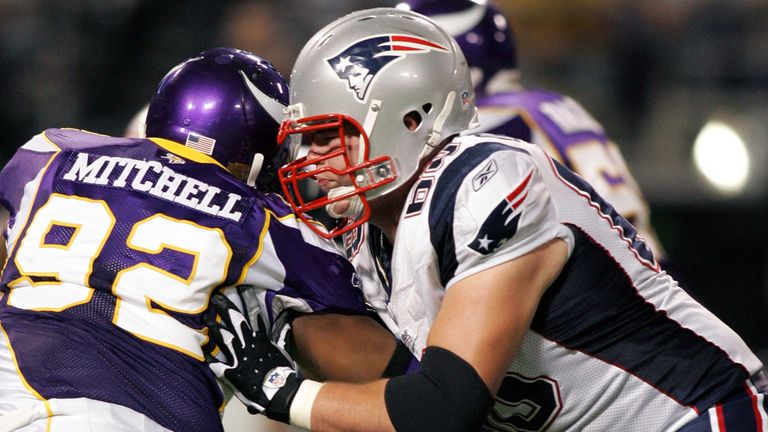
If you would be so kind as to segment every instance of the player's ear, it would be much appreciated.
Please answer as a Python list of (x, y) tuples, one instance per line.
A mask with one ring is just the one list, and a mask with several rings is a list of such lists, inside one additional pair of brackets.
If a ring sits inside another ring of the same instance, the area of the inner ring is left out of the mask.
[(419, 113), (415, 111), (411, 111), (403, 117), (403, 121), (405, 125), (408, 129), (412, 131), (416, 129), (421, 124), (422, 118)]

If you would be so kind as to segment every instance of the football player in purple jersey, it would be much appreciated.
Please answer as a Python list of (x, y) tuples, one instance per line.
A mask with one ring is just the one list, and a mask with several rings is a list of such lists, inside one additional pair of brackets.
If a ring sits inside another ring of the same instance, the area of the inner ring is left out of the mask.
[[(534, 144), (499, 135), (470, 132), (476, 117), (475, 97), (466, 60), (451, 34), (423, 15), (390, 7), (354, 12), (327, 25), (308, 41), (292, 69), (290, 101), (279, 137), (284, 142), (310, 144), (309, 153), (278, 170), (286, 197), (302, 219), (302, 211), (328, 206), (351, 221), (319, 233), (325, 237), (354, 232), (367, 222), (377, 227), (392, 245), (376, 262), (359, 256), (377, 253), (362, 238), (351, 258), (362, 279), (366, 301), (392, 333), (421, 361), (420, 370), (386, 380), (372, 373), (365, 383), (320, 382), (298, 376), (283, 352), (268, 338), (262, 326), (250, 327), (241, 313), (221, 300), (213, 302), (222, 321), (212, 326), (214, 337), (229, 359), (211, 366), (238, 389), (238, 397), (254, 411), (285, 415), (282, 420), (316, 431), (562, 431), (585, 430), (657, 431), (766, 430), (767, 383), (760, 362), (734, 331), (689, 296), (659, 267), (653, 252), (630, 224), (590, 184)], [(294, 323), (294, 340), (303, 357), (308, 351), (322, 373), (339, 364), (335, 357), (355, 356), (354, 350), (368, 351), (376, 336), (365, 337), (350, 347), (340, 347), (336, 340), (346, 330), (338, 326), (305, 328), (300, 317)], [(317, 180), (332, 189), (326, 197), (310, 199), (301, 196), (300, 182)], [(335, 344), (335, 353), (322, 352), (323, 344)]]
[(576, 101), (570, 97), (550, 90), (524, 88), (522, 83), (513, 31), (506, 17), (491, 0), (404, 0), (398, 7), (412, 10), (430, 17), (449, 32), (456, 40), (466, 57), (475, 88), (480, 126), (473, 131), (506, 135), (539, 145), (553, 157), (584, 178), (634, 226), (664, 267), (666, 253), (651, 223), (649, 208), (618, 147), (606, 133), (602, 125)]
[(213, 293), (243, 287), (270, 307), (262, 311), (270, 319), (288, 307), (308, 313), (330, 309), (360, 314), (365, 309), (354, 270), (333, 243), (315, 234), (277, 194), (262, 192), (277, 188), (276, 169), (285, 153), (276, 143), (279, 122), (288, 99), (287, 83), (268, 61), (250, 53), (228, 48), (208, 50), (176, 66), (163, 78), (148, 107), (145, 138), (117, 138), (74, 129), (47, 129), (22, 146), (0, 172), (0, 204), (4, 237), (0, 251), (8, 257), (2, 272), (0, 306), (0, 430), (123, 431), (222, 431), (220, 415), (227, 397), (204, 359), (211, 345), (205, 323), (215, 318), (208, 304)]

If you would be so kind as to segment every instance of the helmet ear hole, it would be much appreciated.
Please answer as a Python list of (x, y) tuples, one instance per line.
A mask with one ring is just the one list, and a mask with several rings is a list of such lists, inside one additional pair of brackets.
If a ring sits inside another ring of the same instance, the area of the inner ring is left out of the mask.
[(433, 107), (434, 106), (430, 103), (427, 103), (422, 106), (422, 110), (427, 114), (428, 114), (432, 111)]
[(422, 123), (422, 116), (418, 112), (414, 110), (406, 114), (403, 118), (403, 122), (407, 128), (411, 131), (417, 130)]

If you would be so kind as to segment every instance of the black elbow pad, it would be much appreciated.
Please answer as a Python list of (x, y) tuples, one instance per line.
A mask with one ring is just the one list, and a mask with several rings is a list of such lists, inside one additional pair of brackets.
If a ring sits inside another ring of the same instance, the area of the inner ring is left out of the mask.
[(389, 417), (398, 432), (463, 432), (479, 430), (493, 403), (492, 397), (485, 384), (471, 365), (448, 350), (437, 347), (428, 347), (422, 358), (420, 372), (390, 379), (385, 388), (385, 401)]

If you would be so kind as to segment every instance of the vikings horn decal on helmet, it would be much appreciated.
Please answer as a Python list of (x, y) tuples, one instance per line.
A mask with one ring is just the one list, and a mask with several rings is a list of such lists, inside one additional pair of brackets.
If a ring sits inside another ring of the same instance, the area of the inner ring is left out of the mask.
[(515, 75), (516, 80), (519, 74), (516, 44), (511, 27), (501, 10), (490, 1), (486, 0), (406, 0), (396, 7), (420, 13), (432, 19), (444, 28), (454, 37), (464, 53), (470, 66), (476, 90), (481, 95), (489, 86), (494, 87), (493, 81), (504, 79), (499, 72)]
[(420, 53), (436, 50), (444, 52), (449, 52), (448, 48), (423, 39), (405, 35), (385, 35), (366, 39), (355, 43), (327, 61), (341, 79), (347, 80), (349, 87), (361, 102), (365, 101), (367, 90), (378, 72), (392, 62), (403, 57), (408, 54)]
[(279, 73), (267, 60), (245, 51), (228, 48), (216, 48), (202, 53), (178, 65), (164, 77), (150, 103), (146, 123), (146, 136), (172, 140), (209, 155), (236, 176), (253, 184), (258, 173), (258, 187), (269, 190), (279, 187), (275, 182), (276, 167), (284, 162), (279, 160), (284, 152), (278, 152), (276, 139), (284, 109), (288, 101), (288, 85)]
[[(300, 188), (299, 180), (311, 177), (323, 170), (321, 161), (300, 158), (279, 171), (287, 199), (299, 213), (345, 200), (360, 201), (361, 205), (350, 205), (358, 211), (343, 214), (358, 224), (367, 220), (369, 212), (368, 201), (381, 197), (405, 183), (417, 172), (420, 160), (446, 139), (470, 127), (476, 120), (475, 97), (466, 59), (453, 38), (433, 21), (423, 15), (394, 8), (377, 8), (352, 13), (329, 24), (312, 37), (299, 54), (292, 72), (290, 102), (279, 139), (289, 139), (295, 147), (305, 134), (334, 129), (342, 136), (359, 137), (359, 146), (348, 153), (344, 142), (338, 153), (324, 154), (323, 158), (343, 156), (347, 168), (333, 172), (348, 179), (349, 184), (330, 191), (328, 195), (314, 200), (295, 195)], [(331, 229), (331, 236), (353, 229), (352, 224)]]

